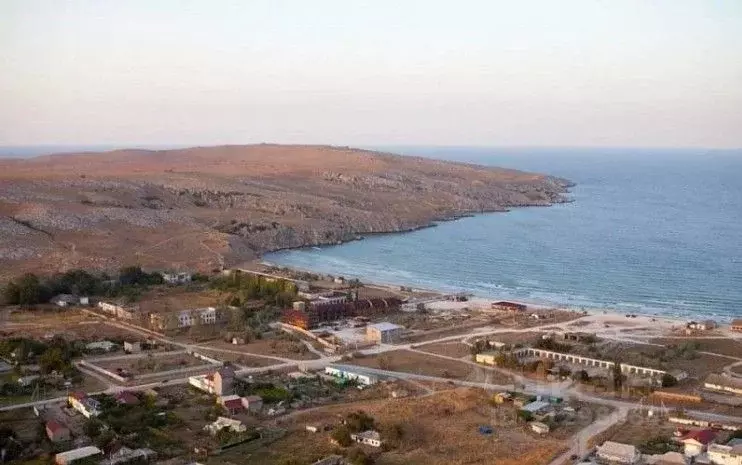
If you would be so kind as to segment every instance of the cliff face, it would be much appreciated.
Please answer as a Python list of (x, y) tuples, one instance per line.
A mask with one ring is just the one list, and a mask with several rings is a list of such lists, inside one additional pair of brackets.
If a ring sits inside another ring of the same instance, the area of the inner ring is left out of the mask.
[(435, 221), (486, 211), (501, 211), (511, 207), (545, 205), (562, 201), (569, 181), (538, 174), (336, 147), (258, 145), (198, 148), (161, 151), (136, 150), (47, 156), (28, 160), (0, 160), (0, 275), (8, 276), (31, 270), (49, 272), (74, 267), (112, 268), (133, 263), (154, 267), (183, 267), (207, 269), (242, 261), (270, 250), (351, 240), (362, 234), (403, 231), (426, 226)]

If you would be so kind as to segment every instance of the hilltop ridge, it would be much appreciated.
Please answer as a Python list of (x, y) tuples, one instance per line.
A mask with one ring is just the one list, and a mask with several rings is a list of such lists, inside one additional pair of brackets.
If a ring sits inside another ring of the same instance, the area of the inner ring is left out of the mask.
[(428, 226), (433, 222), (486, 211), (501, 211), (518, 206), (545, 206), (562, 200), (570, 181), (541, 174), (333, 146), (259, 144), (163, 150), (124, 150), (46, 155), (28, 159), (0, 159), (0, 276), (10, 276), (26, 271), (54, 271), (77, 267), (112, 269), (124, 264), (138, 263), (142, 266), (211, 269), (256, 257), (265, 252), (285, 248), (334, 243), (353, 239), (362, 234), (403, 231)]

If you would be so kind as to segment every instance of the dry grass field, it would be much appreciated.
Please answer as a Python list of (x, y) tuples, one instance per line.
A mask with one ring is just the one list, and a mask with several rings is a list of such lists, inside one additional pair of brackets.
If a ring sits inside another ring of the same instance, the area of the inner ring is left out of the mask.
[(420, 345), (421, 346), (416, 346), (416, 349), (423, 351), (446, 356), (458, 358), (467, 357), (471, 358), (471, 354), (470, 347), (458, 341), (452, 341), (448, 342), (444, 342)]
[[(419, 398), (373, 401), (360, 405), (346, 406), (340, 405), (319, 409), (294, 417), (287, 436), (268, 447), (257, 451), (249, 458), (256, 463), (267, 464), (279, 464), (292, 457), (300, 463), (310, 463), (314, 459), (334, 452), (338, 448), (330, 443), (328, 433), (310, 433), (303, 431), (304, 425), (317, 423), (337, 425), (339, 417), (354, 411), (363, 410), (374, 418), (384, 438), (385, 432), (396, 426), (401, 429), (401, 438), (396, 442), (389, 442), (388, 451), (370, 448), (364, 450), (375, 456), (378, 465), (414, 464), (439, 465), (476, 464), (543, 465), (567, 446), (566, 442), (545, 438), (535, 438), (523, 425), (501, 424), (488, 405), (489, 395), (482, 390), (463, 388)], [(480, 425), (490, 425), (495, 432), (491, 435), (482, 435), (477, 431)]]
[(652, 339), (648, 342), (659, 344), (668, 345), (675, 345), (690, 342), (698, 344), (698, 350), (736, 357), (742, 358), (742, 341), (726, 338), (659, 338)]
[(197, 351), (205, 355), (222, 361), (235, 363), (245, 367), (263, 367), (277, 364), (282, 362), (273, 359), (230, 352), (226, 352), (216, 349), (207, 349), (200, 346)]
[(484, 382), (495, 384), (507, 384), (512, 383), (512, 378), (494, 371), (469, 363), (445, 359), (431, 355), (430, 356), (416, 352), (405, 350), (396, 350), (377, 355), (357, 358), (345, 363), (386, 370), (410, 373), (428, 376)]
[(209, 363), (184, 353), (182, 354), (155, 356), (144, 355), (140, 357), (132, 359), (130, 358), (106, 361), (106, 360), (95, 361), (95, 365), (110, 371), (115, 371), (118, 369), (123, 369), (133, 374), (134, 376), (190, 367), (198, 367), (207, 365)]
[(299, 360), (311, 360), (319, 357), (307, 349), (305, 345), (297, 340), (293, 340), (280, 338), (267, 338), (253, 341), (247, 344), (241, 344), (235, 345), (220, 340), (212, 341), (207, 344), (209, 348), (231, 351), (243, 352), (247, 355), (253, 354), (278, 357)]

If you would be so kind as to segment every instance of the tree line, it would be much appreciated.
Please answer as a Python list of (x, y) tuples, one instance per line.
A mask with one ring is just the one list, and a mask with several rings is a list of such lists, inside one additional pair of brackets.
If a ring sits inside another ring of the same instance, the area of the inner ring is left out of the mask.
[(16, 279), (9, 281), (2, 291), (2, 296), (4, 304), (13, 305), (30, 306), (48, 301), (56, 295), (61, 294), (114, 297), (125, 297), (130, 300), (135, 300), (139, 292), (151, 285), (163, 284), (162, 274), (158, 272), (148, 273), (144, 271), (138, 266), (128, 266), (120, 269), (116, 279), (105, 273), (92, 273), (82, 269), (75, 269), (62, 273), (41, 277), (32, 273), (27, 273)]

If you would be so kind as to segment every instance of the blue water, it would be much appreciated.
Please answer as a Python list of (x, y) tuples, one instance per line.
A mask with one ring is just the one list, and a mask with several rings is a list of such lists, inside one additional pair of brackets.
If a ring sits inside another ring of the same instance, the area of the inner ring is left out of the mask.
[(524, 208), (505, 213), (485, 214), (410, 233), (376, 236), (339, 246), (285, 251), (266, 255), (269, 262), (379, 282), (409, 285), (449, 291), (471, 291), (477, 295), (588, 309), (603, 308), (626, 312), (688, 317), (710, 316), (723, 321), (742, 316), (742, 151), (674, 150), (560, 150), (541, 149), (401, 148), (397, 152), (543, 172), (567, 178), (577, 183), (570, 195), (575, 202), (546, 208)]

